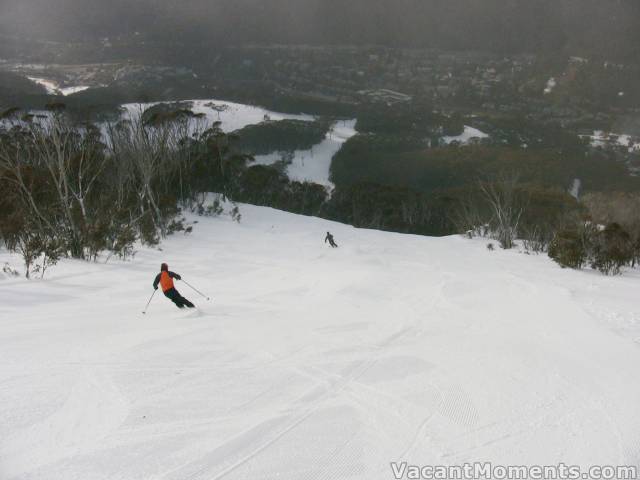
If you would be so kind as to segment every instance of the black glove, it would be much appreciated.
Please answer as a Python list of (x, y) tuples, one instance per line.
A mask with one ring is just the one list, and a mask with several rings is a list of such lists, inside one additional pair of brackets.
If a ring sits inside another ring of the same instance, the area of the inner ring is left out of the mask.
[(157, 292), (158, 288), (157, 285), (156, 287), (155, 285), (154, 290), (156, 290)]

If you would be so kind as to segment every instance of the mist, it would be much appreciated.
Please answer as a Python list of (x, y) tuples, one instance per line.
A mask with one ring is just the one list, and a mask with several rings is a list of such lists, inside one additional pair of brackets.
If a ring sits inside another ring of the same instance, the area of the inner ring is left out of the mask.
[(226, 45), (249, 43), (370, 44), (392, 46), (484, 50), (503, 52), (565, 52), (571, 54), (591, 54), (620, 58), (640, 58), (640, 4), (632, 0), (301, 0), (197, 0), (186, 2), (163, 0), (112, 1), (98, 0), (6, 0), (0, 7), (0, 34), (20, 35), (55, 41), (82, 41), (138, 33), (157, 40)]

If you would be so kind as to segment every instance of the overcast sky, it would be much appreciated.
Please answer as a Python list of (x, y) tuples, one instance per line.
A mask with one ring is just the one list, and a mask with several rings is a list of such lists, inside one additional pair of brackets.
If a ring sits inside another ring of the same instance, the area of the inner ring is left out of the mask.
[(155, 36), (227, 43), (258, 42), (331, 43), (367, 43), (454, 48), (553, 50), (569, 45), (572, 49), (604, 49), (612, 54), (623, 50), (633, 52), (640, 58), (640, 0), (0, 0), (0, 33), (28, 35), (51, 39), (73, 39), (109, 36), (136, 31)]

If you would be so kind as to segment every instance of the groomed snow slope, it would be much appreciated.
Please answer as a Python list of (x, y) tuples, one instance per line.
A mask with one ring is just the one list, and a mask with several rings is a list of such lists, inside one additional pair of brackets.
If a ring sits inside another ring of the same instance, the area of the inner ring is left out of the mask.
[[(302, 182), (308, 181), (332, 188), (335, 187), (330, 180), (331, 166), (334, 157), (348, 140), (357, 134), (356, 128), (356, 120), (342, 120), (334, 123), (323, 141), (309, 150), (295, 150), (291, 163), (287, 168), (287, 174), (290, 179)], [(275, 152), (271, 154), (256, 156), (254, 161), (258, 164), (271, 165), (282, 159), (282, 152)]]
[[(92, 264), (65, 260), (43, 282), (4, 278), (0, 284), (0, 478), (58, 480), (124, 479), (392, 479), (391, 460), (423, 464), (460, 464), (467, 461), (490, 461), (500, 464), (640, 464), (640, 345), (639, 274), (632, 272), (618, 278), (561, 270), (545, 257), (532, 257), (514, 252), (488, 252), (484, 243), (455, 237), (438, 239), (368, 231), (257, 207), (242, 206), (243, 224), (237, 225), (227, 218), (201, 219), (192, 236), (174, 235), (159, 250), (143, 249), (132, 263)], [(204, 302), (182, 283), (177, 287), (200, 306), (200, 311), (180, 312), (162, 297), (155, 299), (147, 316), (141, 315), (160, 261), (166, 261), (189, 282), (216, 297), (213, 303)], [(322, 243), (326, 230), (333, 232), (341, 248), (333, 251)], [(0, 260), (18, 264), (18, 258), (0, 253)]]

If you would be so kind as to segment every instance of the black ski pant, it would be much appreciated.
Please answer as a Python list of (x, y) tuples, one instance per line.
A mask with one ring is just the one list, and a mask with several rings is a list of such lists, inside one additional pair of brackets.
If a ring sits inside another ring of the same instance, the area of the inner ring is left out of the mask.
[(186, 307), (191, 308), (195, 308), (194, 304), (193, 304), (188, 300), (180, 295), (180, 293), (174, 288), (173, 288), (165, 292), (164, 291), (164, 295), (172, 301), (177, 307), (182, 309)]

